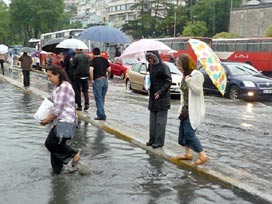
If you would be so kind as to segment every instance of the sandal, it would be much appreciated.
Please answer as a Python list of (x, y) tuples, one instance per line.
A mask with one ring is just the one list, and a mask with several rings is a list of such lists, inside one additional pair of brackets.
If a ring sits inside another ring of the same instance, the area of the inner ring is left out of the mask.
[(182, 155), (180, 155), (175, 157), (177, 158), (175, 159), (180, 160), (192, 160), (192, 156)]
[(73, 156), (72, 163), (72, 167), (75, 167), (78, 163), (80, 159), (80, 157), (81, 149), (78, 149), (78, 152)]

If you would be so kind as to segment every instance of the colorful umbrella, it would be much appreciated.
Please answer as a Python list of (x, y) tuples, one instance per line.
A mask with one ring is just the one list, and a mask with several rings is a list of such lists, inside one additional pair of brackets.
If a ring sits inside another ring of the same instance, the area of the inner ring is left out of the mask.
[(219, 58), (209, 46), (209, 45), (202, 41), (194, 39), (191, 39), (188, 41), (197, 57), (197, 59), (201, 64), (202, 65), (209, 76), (213, 83), (218, 89), (221, 93), (223, 95), (224, 95), (226, 86), (226, 74), (224, 69)]

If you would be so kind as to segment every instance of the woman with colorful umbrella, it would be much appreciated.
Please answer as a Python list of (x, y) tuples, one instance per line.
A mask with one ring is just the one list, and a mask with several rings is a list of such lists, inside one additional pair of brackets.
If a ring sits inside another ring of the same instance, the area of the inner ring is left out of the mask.
[(196, 135), (196, 127), (197, 129), (202, 121), (203, 121), (205, 113), (205, 107), (203, 90), (203, 86), (204, 78), (201, 72), (196, 70), (196, 66), (193, 60), (189, 55), (185, 54), (181, 54), (176, 60), (176, 64), (179, 69), (184, 75), (181, 85), (181, 108), (179, 117), (180, 121), (179, 134), (178, 142), (180, 145), (185, 147), (185, 154), (175, 157), (179, 160), (192, 160), (192, 150), (198, 153), (198, 159), (192, 165), (200, 165), (205, 163), (208, 159), (204, 151), (200, 141)]

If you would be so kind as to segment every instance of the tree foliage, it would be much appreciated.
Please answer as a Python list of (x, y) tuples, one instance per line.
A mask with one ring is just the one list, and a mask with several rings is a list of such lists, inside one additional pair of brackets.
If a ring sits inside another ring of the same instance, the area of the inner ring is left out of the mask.
[(9, 11), (7, 5), (1, 0), (0, 1), (0, 32), (0, 44), (9, 44)]
[(219, 38), (237, 38), (240, 36), (238, 35), (233, 33), (225, 32), (221, 32), (219, 33), (218, 33), (212, 37), (216, 39)]
[(31, 38), (39, 38), (39, 35), (44, 32), (48, 32), (53, 31), (58, 29), (58, 21), (59, 21), (64, 9), (64, 4), (63, 0), (38, 0), (40, 1), (32, 0), (13, 0), (10, 5), (11, 27), (12, 31), (17, 34), (13, 38), (14, 41), (17, 42), (21, 40), (23, 44), (27, 44), (27, 41)]
[(265, 36), (268, 37), (272, 37), (272, 23), (267, 29), (265, 33)]
[(208, 31), (208, 29), (205, 22), (199, 21), (197, 21), (193, 24), (189, 23), (184, 29), (182, 33), (182, 36), (206, 36)]

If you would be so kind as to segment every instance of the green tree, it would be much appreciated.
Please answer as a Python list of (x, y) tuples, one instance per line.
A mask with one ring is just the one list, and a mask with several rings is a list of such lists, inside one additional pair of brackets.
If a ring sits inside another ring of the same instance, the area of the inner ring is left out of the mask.
[(185, 27), (182, 33), (183, 36), (206, 36), (208, 31), (208, 29), (205, 22), (200, 21), (196, 21), (196, 22), (193, 23), (195, 24), (188, 23)]
[(17, 34), (13, 36), (14, 43), (20, 42), (26, 46), (28, 40), (33, 37), (38, 38), (41, 33), (53, 31), (58, 30), (58, 23), (63, 13), (64, 8), (64, 4), (63, 0), (39, 0), (38, 2), (35, 0), (13, 0), (10, 5), (10, 12), (12, 29), (13, 33)]
[(272, 25), (270, 25), (267, 29), (265, 33), (265, 36), (268, 37), (272, 37)]
[[(231, 0), (233, 1), (227, 0), (198, 0), (194, 6), (192, 7), (191, 14), (191, 21), (193, 21), (193, 18), (199, 20), (203, 21), (207, 24), (208, 31), (207, 35), (212, 36), (219, 32), (228, 31), (230, 14), (230, 10), (231, 6), (234, 8), (240, 6), (241, 2), (241, 0)], [(232, 6), (231, 4), (232, 1)]]
[(8, 6), (2, 1), (4, 0), (0, 0), (0, 43), (6, 44), (10, 44), (9, 37), (9, 30), (10, 32), (9, 23), (9, 13)]
[(240, 37), (236, 34), (227, 32), (219, 32), (221, 33), (218, 33), (214, 36), (212, 37), (216, 39), (219, 38), (236, 38)]

